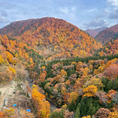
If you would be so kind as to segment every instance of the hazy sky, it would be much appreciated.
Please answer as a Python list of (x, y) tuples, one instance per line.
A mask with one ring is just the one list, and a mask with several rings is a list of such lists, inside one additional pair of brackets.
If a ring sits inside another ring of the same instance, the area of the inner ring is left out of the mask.
[(82, 29), (95, 28), (103, 27), (107, 26), (111, 26), (115, 24), (118, 24), (118, 0), (0, 0), (0, 28), (14, 21), (22, 20), (27, 19), (36, 18), (49, 17), (53, 17), (60, 18), (72, 23), (72, 24), (76, 25), (80, 28)]

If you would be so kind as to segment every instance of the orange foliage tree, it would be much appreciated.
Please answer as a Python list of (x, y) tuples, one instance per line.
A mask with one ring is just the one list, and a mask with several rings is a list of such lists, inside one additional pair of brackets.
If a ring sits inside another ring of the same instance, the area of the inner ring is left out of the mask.
[(118, 64), (112, 64), (107, 68), (106, 69), (104, 73), (105, 76), (111, 79), (114, 79), (118, 77)]
[(42, 82), (44, 82), (46, 77), (47, 73), (48, 72), (44, 71), (40, 73), (40, 74), (39, 80)]
[(111, 111), (108, 117), (109, 118), (118, 118), (118, 112), (116, 111), (112, 112)]
[(48, 101), (47, 102), (45, 96), (38, 91), (38, 87), (35, 85), (33, 85), (32, 92), (32, 99), (34, 103), (35, 108), (36, 106), (38, 118), (49, 118), (50, 112), (50, 105)]

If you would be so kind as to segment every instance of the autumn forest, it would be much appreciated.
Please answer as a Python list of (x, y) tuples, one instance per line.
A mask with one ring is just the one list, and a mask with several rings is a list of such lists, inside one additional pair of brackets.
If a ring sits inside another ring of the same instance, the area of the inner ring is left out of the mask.
[(88, 33), (74, 25), (64, 20), (56, 18), (48, 17), (38, 19), (34, 19), (18, 21), (12, 23), (0, 29), (0, 118), (118, 118), (118, 24), (108, 28), (98, 33), (96, 37), (93, 37)]

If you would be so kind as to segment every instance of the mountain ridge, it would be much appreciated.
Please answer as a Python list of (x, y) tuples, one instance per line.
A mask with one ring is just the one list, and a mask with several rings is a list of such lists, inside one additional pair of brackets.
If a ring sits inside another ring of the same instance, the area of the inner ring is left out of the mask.
[(87, 29), (86, 32), (90, 34), (90, 36), (94, 37), (100, 32), (106, 29), (108, 27), (100, 27), (102, 28), (92, 29)]
[(0, 29), (0, 33), (4, 35), (7, 35), (25, 43), (26, 43), (32, 47), (36, 47), (34, 48), (37, 49), (41, 55), (46, 56), (46, 58), (48, 58), (53, 59), (51, 58), (74, 57), (79, 56), (81, 57), (90, 56), (95, 52), (93, 51), (98, 49), (102, 46), (100, 43), (96, 42), (94, 38), (91, 37), (86, 33), (74, 25), (61, 19), (49, 17), (44, 17), (46, 18), (36, 19), (24, 20), (19, 22), (19, 21), (12, 23), (4, 28)]
[(96, 40), (104, 44), (110, 41), (118, 38), (118, 29), (117, 31), (118, 27), (118, 24), (115, 25), (110, 27), (100, 32), (95, 38)]

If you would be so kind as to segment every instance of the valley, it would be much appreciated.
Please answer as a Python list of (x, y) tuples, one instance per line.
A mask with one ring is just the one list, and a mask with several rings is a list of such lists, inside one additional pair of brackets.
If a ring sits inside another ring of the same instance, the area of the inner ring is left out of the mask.
[(118, 25), (105, 29), (97, 34), (98, 35), (94, 38), (85, 32), (74, 25), (61, 19), (49, 17), (38, 19), (33, 19), (14, 22), (6, 26), (0, 30), (0, 118), (117, 118), (118, 116), (118, 38), (116, 29)]

